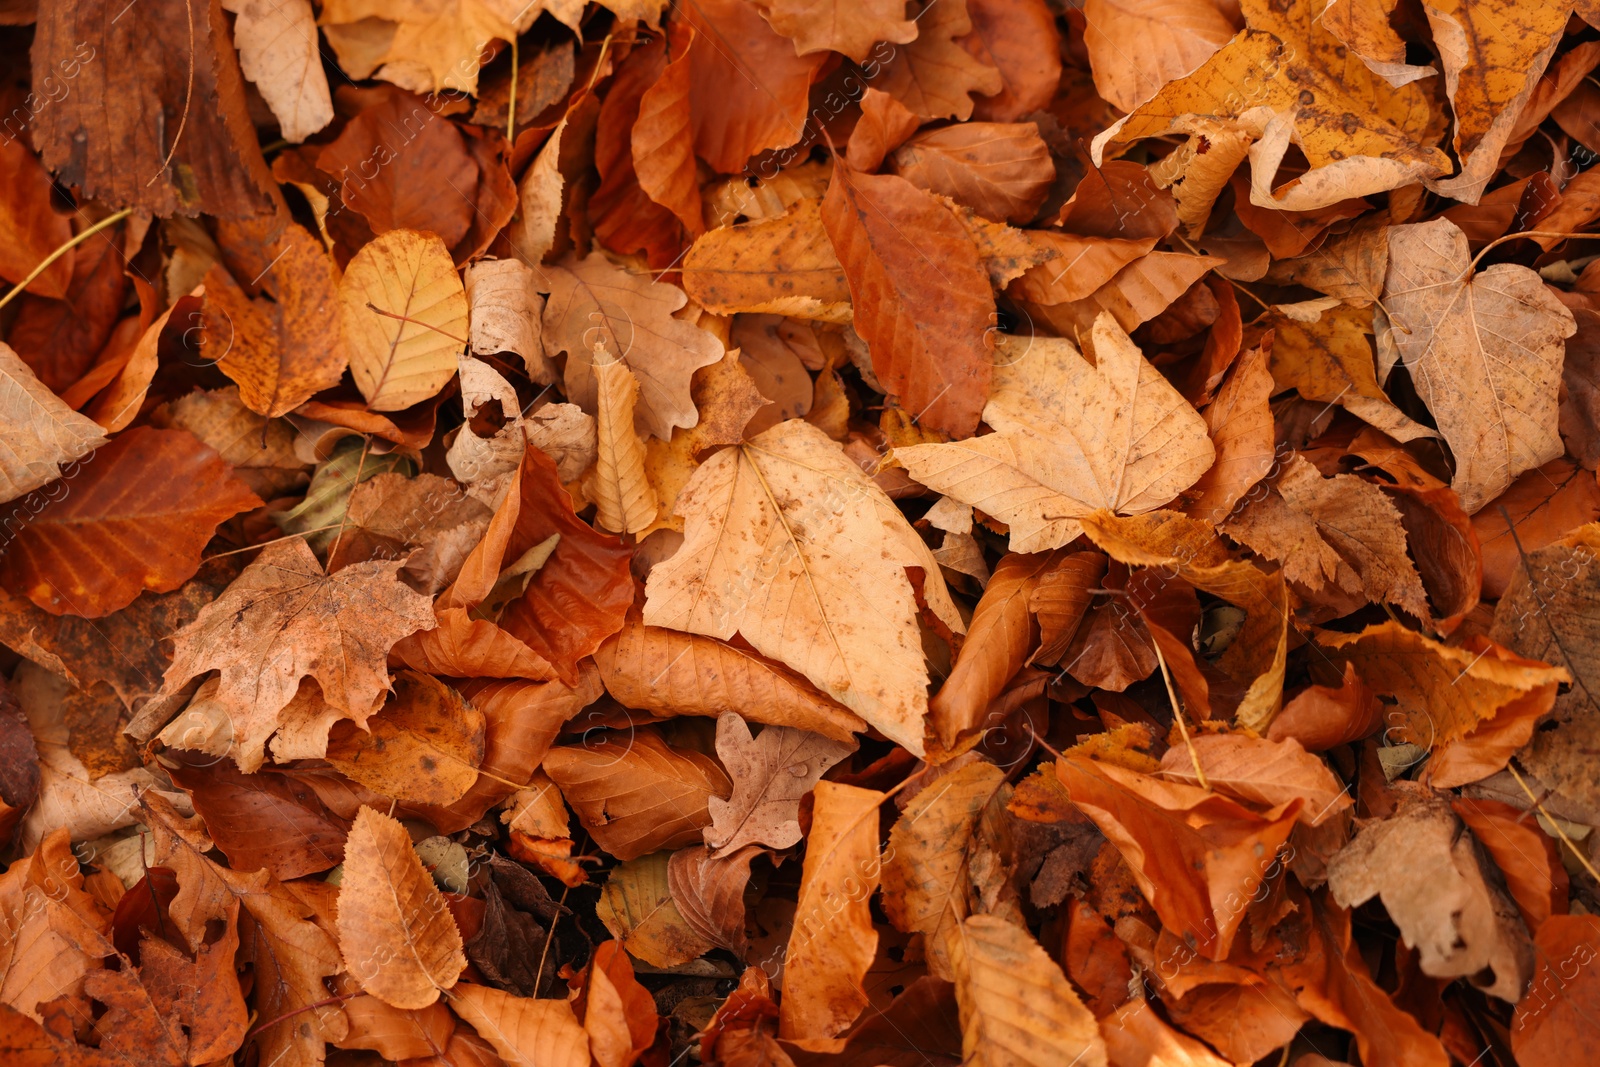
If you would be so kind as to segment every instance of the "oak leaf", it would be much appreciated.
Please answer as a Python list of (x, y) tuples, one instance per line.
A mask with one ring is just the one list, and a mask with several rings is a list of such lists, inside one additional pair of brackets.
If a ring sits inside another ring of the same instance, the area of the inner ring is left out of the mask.
[(8, 345), (0, 345), (0, 454), (0, 502), (11, 501), (58, 478), (62, 467), (84, 458), (108, 439), (95, 421), (77, 413), (50, 391)]
[(874, 372), (893, 397), (927, 427), (964, 438), (975, 432), (983, 405), (989, 394), (992, 346), (988, 332), (994, 312), (993, 294), (971, 237), (935, 198), (899, 176), (854, 174), (840, 161), (822, 204), (822, 221), (846, 274), (854, 307), (854, 326), (869, 346)]
[(643, 273), (636, 274), (613, 266), (599, 253), (592, 253), (586, 259), (568, 259), (561, 265), (542, 268), (550, 293), (544, 312), (544, 346), (550, 358), (566, 353), (565, 390), (569, 399), (591, 414), (598, 408), (598, 382), (594, 369), (597, 352), (626, 364), (638, 380), (640, 393), (634, 422), (641, 434), (668, 438), (674, 426), (693, 427), (698, 416), (690, 395), (690, 379), (695, 370), (722, 359), (723, 347), (713, 334), (672, 316), (688, 301), (683, 291)]
[(1454, 453), (1456, 468), (1452, 485), (1469, 515), (1500, 494), (1520, 473), (1562, 455), (1563, 447), (1557, 428), (1563, 341), (1577, 330), (1572, 314), (1547, 289), (1535, 271), (1513, 264), (1497, 264), (1475, 274), (1466, 236), (1452, 221), (1442, 220), (1389, 228), (1390, 263), (1383, 291), (1392, 329), (1386, 333)]
[(916, 621), (917, 609), (905, 568), (923, 570), (923, 595), (932, 612), (954, 631), (964, 630), (929, 551), (885, 494), (821, 430), (792, 419), (744, 444), (715, 454), (696, 471), (675, 507), (687, 520), (685, 542), (674, 556), (656, 565), (648, 577), (644, 623), (727, 640), (737, 632), (759, 652), (786, 664), (911, 752), (921, 753), (927, 672)]
[(779, 1035), (804, 1041), (834, 1037), (846, 1031), (869, 1002), (861, 984), (873, 961), (878, 942), (869, 910), (869, 899), (879, 880), (877, 808), (885, 796), (878, 791), (824, 781), (818, 783), (796, 910), (785, 957), (785, 994), (779, 1009)]
[(1203, 419), (1144, 357), (1108, 314), (1100, 315), (1092, 333), (1096, 363), (1091, 364), (1069, 340), (1049, 338), (1004, 338), (994, 392), (984, 410), (984, 419), (997, 432), (970, 441), (900, 447), (894, 453), (916, 480), (1009, 524), (1012, 551), (1035, 552), (1066, 545), (1081, 532), (1080, 518), (1101, 507), (1125, 515), (1159, 509), (1211, 467), (1215, 454)]
[(852, 753), (856, 746), (784, 726), (767, 726), (754, 738), (742, 717), (729, 711), (718, 718), (716, 739), (718, 756), (733, 782), (733, 793), (726, 799), (716, 798), (708, 801), (712, 824), (703, 833), (716, 858), (726, 858), (745, 844), (760, 844), (777, 849), (792, 847), (803, 838), (798, 818), (800, 801), (809, 793), (826, 770)]
[(410, 835), (398, 821), (362, 805), (347, 842), (338, 899), (339, 944), (347, 968), (366, 991), (395, 1007), (414, 1010), (426, 1007), (455, 985), (466, 964), (461, 934), (442, 897), (413, 848)]
[(972, 115), (974, 102), (971, 94), (994, 95), (1005, 87), (999, 71), (963, 48), (958, 40), (973, 31), (965, 0), (924, 3), (913, 17), (918, 29), (915, 39), (901, 48), (891, 50), (883, 68), (883, 89), (925, 120), (946, 118), (967, 119)]
[(360, 724), (375, 710), (389, 682), (384, 664), (390, 647), (403, 636), (434, 625), (430, 601), (395, 580), (401, 562), (366, 562), (328, 576), (302, 539), (292, 538), (267, 546), (217, 600), (202, 610), (195, 620), (174, 635), (176, 650), (161, 691), (171, 695), (203, 671), (220, 670), (221, 682), (217, 694), (231, 720), (236, 744), (250, 765), (258, 765), (262, 745), (277, 728), (279, 712), (294, 698), (302, 677), (315, 677), (327, 702)]
[(468, 304), (446, 245), (437, 235), (397, 229), (388, 231), (362, 248), (352, 259), (339, 286), (342, 323), (354, 380), (373, 411), (399, 411), (435, 395), (456, 372), (457, 359), (469, 330)]
[(80, 464), (77, 476), (24, 501), (26, 524), (17, 529), (0, 556), (0, 573), (9, 585), (47, 612), (97, 618), (126, 607), (144, 591), (167, 592), (179, 587), (199, 570), (201, 553), (220, 522), (261, 504), (218, 455), (186, 431), (138, 427), (121, 434)]

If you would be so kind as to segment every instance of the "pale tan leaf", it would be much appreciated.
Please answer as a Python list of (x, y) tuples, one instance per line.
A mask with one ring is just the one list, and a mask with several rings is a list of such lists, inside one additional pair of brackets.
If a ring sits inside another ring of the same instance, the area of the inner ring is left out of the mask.
[(1560, 456), (1564, 450), (1557, 428), (1564, 339), (1577, 332), (1574, 318), (1531, 269), (1504, 262), (1474, 274), (1466, 235), (1451, 221), (1441, 220), (1389, 228), (1390, 261), (1384, 291), (1392, 329), (1388, 334), (1455, 456), (1456, 468), (1453, 485), (1469, 515), (1505, 490), (1520, 473)]
[(318, 44), (318, 33), (310, 0), (225, 0), (222, 6), (237, 15), (233, 30), (234, 42), (239, 51), (240, 70), (246, 78), (255, 83), (279, 123), (283, 138), (297, 144), (325, 127), (333, 118), (332, 102)]
[(1138, 514), (1163, 506), (1211, 467), (1215, 453), (1202, 418), (1148, 361), (1108, 314), (1097, 318), (1092, 335), (1097, 363), (1091, 365), (1069, 341), (1057, 338), (1005, 338), (1001, 343), (994, 388), (983, 419), (998, 432), (967, 441), (896, 448), (894, 454), (917, 481), (1009, 524), (1012, 551), (1035, 552), (1066, 545), (1080, 533), (1079, 518), (1101, 507), (1122, 514)]
[(725, 858), (745, 844), (760, 844), (777, 849), (792, 847), (803, 838), (798, 818), (800, 801), (815, 785), (823, 772), (855, 751), (856, 746), (783, 726), (767, 726), (754, 738), (746, 722), (734, 711), (719, 716), (717, 727), (717, 754), (735, 784), (730, 798), (709, 801), (712, 824), (703, 834), (718, 858)]
[(0, 503), (13, 500), (56, 479), (64, 466), (82, 459), (108, 439), (96, 422), (72, 410), (41, 382), (8, 345), (0, 344)]
[(779, 1036), (794, 1039), (832, 1038), (846, 1031), (869, 1002), (861, 984), (874, 959), (879, 937), (873, 927), (868, 901), (879, 880), (878, 807), (885, 797), (882, 792), (823, 781), (816, 786), (811, 832), (807, 844), (796, 913), (785, 955), (784, 994), (779, 1011)]
[(565, 116), (541, 148), (533, 163), (524, 174), (518, 186), (518, 209), (506, 231), (508, 241), (514, 254), (526, 265), (536, 269), (554, 244), (556, 225), (562, 209), (564, 179), (559, 167), (559, 159), (566, 122)]
[(659, 507), (656, 491), (645, 476), (645, 447), (634, 429), (634, 410), (639, 391), (638, 380), (624, 363), (597, 357), (591, 369), (597, 383), (596, 415), (598, 439), (597, 461), (592, 476), (585, 483), (586, 494), (598, 505), (595, 521), (602, 529), (636, 535), (655, 522)]
[(740, 634), (758, 651), (795, 669), (896, 742), (920, 755), (926, 706), (927, 670), (916, 620), (917, 609), (905, 567), (923, 568), (925, 602), (952, 630), (965, 631), (929, 551), (892, 502), (834, 442), (808, 423), (791, 419), (744, 444), (715, 454), (697, 470), (675, 506), (686, 521), (686, 541), (674, 556), (656, 565), (647, 580), (646, 623), (724, 639)]
[(399, 821), (362, 805), (346, 843), (338, 903), (339, 944), (347, 969), (366, 991), (398, 1009), (421, 1009), (435, 1002), (441, 992), (454, 986), (466, 962), (460, 933), (444, 899), (413, 849), (410, 835)]
[(457, 359), (469, 330), (468, 307), (462, 284), (442, 238), (410, 230), (390, 230), (361, 248), (350, 262), (339, 288), (343, 326), (353, 377), (372, 411), (398, 411), (435, 395), (456, 372)]
[(640, 433), (668, 439), (674, 426), (693, 427), (699, 418), (689, 390), (694, 370), (720, 361), (725, 349), (713, 334), (672, 316), (688, 301), (682, 289), (652, 279), (649, 273), (629, 271), (613, 266), (599, 252), (582, 259), (568, 258), (562, 265), (542, 268), (551, 293), (544, 312), (544, 346), (549, 357), (566, 353), (565, 390), (569, 399), (591, 414), (597, 409), (598, 385), (593, 366), (597, 351), (626, 364), (638, 380), (640, 393), (634, 421)]
[(963, 1035), (963, 1063), (973, 1067), (1045, 1067), (1068, 1063), (1089, 1067), (1107, 1067), (1106, 1049), (1093, 1014), (1085, 1007), (1059, 967), (1025, 929), (992, 915), (973, 915), (960, 924), (949, 938)]
[(530, 379), (542, 385), (553, 384), (557, 377), (556, 368), (544, 354), (541, 342), (541, 323), (544, 300), (535, 290), (536, 277), (533, 269), (516, 259), (503, 260), (481, 260), (469, 266), (465, 274), (465, 292), (469, 308), (469, 343), (472, 354), (482, 356), (508, 351), (522, 357)]
[(487, 1041), (508, 1067), (590, 1067), (589, 1037), (566, 1000), (524, 998), (482, 985), (460, 984), (448, 995), (452, 1009)]

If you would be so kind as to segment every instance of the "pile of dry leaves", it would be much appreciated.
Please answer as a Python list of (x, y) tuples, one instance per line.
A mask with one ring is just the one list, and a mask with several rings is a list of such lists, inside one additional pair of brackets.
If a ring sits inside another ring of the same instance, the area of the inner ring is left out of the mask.
[(0, 0), (0, 771), (0, 1061), (10, 1067), (496, 1067), (974, 1067), (1571, 1066), (1600, 1041), (1600, 165), (1600, 4), (1525, 0), (741, 0)]

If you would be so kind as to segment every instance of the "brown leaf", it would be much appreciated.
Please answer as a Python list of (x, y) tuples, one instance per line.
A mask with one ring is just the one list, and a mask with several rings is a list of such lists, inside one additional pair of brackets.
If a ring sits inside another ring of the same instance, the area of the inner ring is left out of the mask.
[(701, 236), (683, 258), (683, 285), (691, 297), (709, 311), (722, 314), (737, 312), (765, 312), (794, 315), (834, 322), (847, 321), (851, 294), (844, 269), (824, 226), (821, 199), (805, 197), (779, 216), (714, 229)]
[(422, 804), (447, 805), (461, 798), (477, 779), (484, 752), (484, 715), (456, 692), (433, 677), (402, 671), (395, 679), (395, 692), (381, 711), (368, 718), (365, 733), (349, 721), (337, 724), (329, 735), (326, 758), (330, 764), (355, 781), (385, 795)]
[[(1394, 332), (1387, 334), (1450, 445), (1457, 465), (1453, 485), (1467, 513), (1474, 513), (1507, 488), (1519, 474), (1559, 456), (1563, 449), (1557, 430), (1557, 400), (1563, 339), (1576, 332), (1573, 318), (1531, 269), (1501, 263), (1473, 274), (1467, 239), (1457, 226), (1444, 220), (1389, 229), (1390, 262), (1383, 292)], [(1515, 370), (1507, 363), (1502, 344), (1516, 347)]]
[(793, 40), (795, 51), (800, 55), (830, 51), (842, 53), (859, 62), (865, 61), (877, 42), (903, 44), (916, 38), (919, 30), (915, 22), (903, 20), (904, 6), (896, 0), (868, 0), (862, 3), (845, 0), (765, 0), (762, 5), (765, 18), (775, 31)]
[(988, 331), (994, 312), (992, 292), (967, 231), (933, 198), (899, 176), (853, 174), (840, 162), (822, 205), (822, 219), (850, 284), (856, 327), (872, 352), (874, 372), (900, 404), (930, 428), (963, 437), (973, 434), (989, 391), (991, 348)]
[(1523, 811), (1495, 800), (1461, 797), (1451, 801), (1452, 810), (1472, 832), (1499, 869), (1528, 929), (1536, 934), (1552, 915), (1566, 912), (1569, 890), (1569, 881), (1556, 841)]
[(1092, 601), (1092, 591), (1098, 587), (1106, 572), (1106, 558), (1099, 553), (1075, 552), (1059, 560), (1053, 569), (1041, 576), (1029, 599), (1029, 609), (1037, 618), (1041, 633), (1039, 648), (1029, 660), (1029, 665), (1037, 664), (1051, 666), (1058, 664), (1070, 644)]
[[(203, 354), (214, 359), (217, 367), (239, 385), (239, 397), (247, 408), (272, 418), (286, 414), (320, 391), (338, 385), (348, 360), (341, 336), (335, 263), (319, 241), (297, 224), (283, 225), (268, 246), (278, 252), (248, 283), (248, 292), (223, 263), (214, 264), (205, 276)], [(227, 246), (234, 231), (254, 239), (275, 227), (265, 222), (222, 224), (218, 240)]]
[(1511, 1044), (1518, 1063), (1533, 1067), (1554, 1067), (1571, 1061), (1574, 1049), (1585, 1047), (1594, 1039), (1596, 1006), (1600, 1006), (1600, 965), (1596, 965), (1595, 939), (1600, 933), (1600, 920), (1590, 915), (1555, 916), (1538, 929), (1535, 941), (1538, 963), (1527, 997), (1518, 1004), (1510, 1029)]
[(887, 156), (902, 144), (921, 125), (921, 119), (892, 96), (876, 88), (868, 87), (860, 100), (861, 116), (850, 135), (845, 154), (846, 162), (853, 170), (870, 173), (878, 170)]
[(929, 703), (931, 731), (946, 749), (955, 747), (958, 736), (979, 726), (985, 710), (1022, 666), (1035, 646), (1037, 632), (1029, 604), (1045, 578), (1063, 563), (1064, 552), (1033, 554), (1010, 552), (998, 562), (968, 625), (968, 633), (946, 680)]
[(284, 881), (329, 869), (340, 862), (350, 823), (329, 810), (306, 783), (270, 770), (244, 775), (226, 762), (201, 754), (191, 761), (178, 759), (168, 770), (174, 782), (185, 789), (208, 834), (233, 867), (244, 872), (265, 869)]
[(883, 68), (883, 89), (925, 120), (944, 118), (968, 119), (975, 106), (971, 94), (990, 95), (1000, 92), (1004, 86), (999, 71), (965, 50), (957, 40), (973, 31), (965, 0), (956, 3), (942, 2), (925, 4), (916, 12), (917, 38), (893, 52)]
[(625, 364), (617, 361), (597, 362), (590, 367), (596, 383), (598, 454), (593, 476), (586, 481), (586, 492), (597, 503), (596, 522), (602, 529), (632, 534), (647, 530), (656, 519), (660, 504), (645, 472), (645, 446), (635, 431), (635, 407), (639, 392), (638, 380)]
[(242, 768), (259, 766), (262, 744), (278, 728), (278, 714), (293, 700), (303, 676), (317, 679), (325, 701), (360, 724), (376, 709), (389, 682), (385, 662), (389, 648), (402, 636), (433, 624), (429, 601), (395, 580), (400, 562), (356, 564), (328, 577), (303, 539), (293, 538), (267, 546), (226, 591), (174, 636), (176, 651), (161, 691), (169, 696), (206, 670), (222, 671), (217, 697), (228, 714)]
[(998, 68), (1002, 85), (1000, 92), (977, 99), (972, 117), (983, 121), (1016, 122), (1046, 107), (1055, 97), (1062, 74), (1061, 39), (1054, 13), (1044, 0), (967, 0), (967, 11), (974, 29), (958, 42), (981, 63)]
[[(1575, 529), (1600, 518), (1600, 487), (1594, 474), (1561, 457), (1521, 476), (1472, 518), (1483, 556), (1483, 595), (1491, 598), (1504, 597), (1521, 563), (1518, 540), (1522, 551), (1532, 553), (1554, 542)], [(1501, 508), (1507, 511), (1517, 534), (1513, 538)]]
[(783, 666), (725, 642), (665, 628), (645, 626), (637, 616), (631, 616), (621, 631), (595, 652), (595, 661), (608, 692), (622, 704), (660, 715), (720, 716), (733, 711), (753, 722), (807, 731), (840, 741), (850, 741), (854, 733), (866, 730), (866, 724), (850, 711)]
[(399, 822), (363, 806), (357, 815), (346, 846), (338, 908), (339, 944), (347, 968), (367, 992), (400, 1009), (421, 1009), (433, 1003), (441, 992), (453, 987), (466, 964), (460, 933), (443, 899), (413, 849), (410, 835)]
[(4, 384), (0, 402), (0, 450), (6, 457), (0, 468), (0, 502), (14, 500), (56, 479), (65, 468), (69, 475), (77, 471), (77, 463), (107, 441), (102, 429), (90, 419), (73, 411), (43, 384), (9, 346), (0, 343), (0, 384)]
[(1275, 429), (1268, 401), (1275, 388), (1272, 374), (1268, 372), (1264, 348), (1257, 345), (1242, 356), (1204, 413), (1217, 459), (1213, 465), (1184, 495), (1183, 511), (1192, 516), (1215, 524), (1224, 521), (1252, 488), (1272, 472), (1275, 456)]
[(890, 835), (882, 871), (885, 912), (898, 930), (922, 934), (932, 974), (945, 979), (953, 978), (952, 961), (961, 932), (960, 925), (971, 910), (971, 881), (979, 876), (970, 866), (969, 853), (974, 844), (977, 819), (996, 792), (1004, 787), (1005, 773), (990, 763), (978, 762), (963, 767), (928, 785), (908, 804)]
[(1340, 905), (1353, 908), (1379, 895), (1407, 944), (1419, 952), (1422, 973), (1445, 978), (1464, 977), (1485, 991), (1513, 1003), (1520, 1000), (1534, 966), (1533, 945), (1512, 901), (1488, 878), (1471, 836), (1461, 834), (1461, 824), (1443, 801), (1423, 800), (1402, 806), (1393, 817), (1366, 825), (1328, 864), (1329, 887)]
[[(594, 145), (594, 161), (602, 179), (586, 204), (597, 237), (611, 250), (624, 253), (643, 252), (651, 266), (669, 267), (680, 251), (684, 236), (682, 224), (669, 207), (653, 201), (642, 185), (633, 150), (633, 127), (638, 124), (644, 97), (660, 81), (667, 62), (667, 40), (661, 36), (633, 50), (621, 66), (600, 105)], [(658, 96), (653, 105), (669, 105), (678, 92), (665, 90), (667, 97)], [(661, 134), (681, 135), (685, 131), (662, 129)], [(653, 184), (672, 179), (656, 175)], [(682, 81), (682, 72), (677, 72), (673, 82)]]
[[(0, 212), (0, 275), (10, 282), (20, 282), (59, 246), (71, 239), (73, 231), (68, 217), (56, 211), (51, 202), (51, 179), (23, 138), (12, 138), (0, 147), (0, 169), (8, 194)], [(42, 297), (61, 299), (66, 297), (72, 280), (74, 261), (71, 253), (52, 264), (30, 283), (26, 291)]]
[(597, 946), (588, 968), (588, 983), (584, 993), (584, 1027), (590, 1038), (590, 1050), (599, 1067), (630, 1067), (654, 1042), (659, 1019), (652, 996), (637, 980), (628, 956), (616, 941), (607, 941)]
[[(465, 139), (457, 127), (420, 97), (392, 88), (381, 93), (378, 102), (350, 120), (336, 139), (319, 151), (316, 167), (339, 181), (342, 202), (365, 217), (377, 235), (400, 229), (432, 232), (451, 248), (465, 237), (473, 219), (473, 206), (467, 195), (477, 188), (478, 168), (467, 152)], [(440, 195), (441, 188), (453, 188), (456, 195)]]
[(798, 819), (799, 805), (825, 771), (856, 750), (855, 742), (841, 742), (785, 726), (767, 726), (753, 739), (748, 724), (735, 712), (725, 712), (717, 719), (717, 755), (734, 784), (730, 798), (709, 800), (708, 809), (713, 823), (704, 832), (705, 839), (717, 858), (726, 858), (746, 844), (760, 844), (779, 850), (799, 843), (803, 836)]
[(96, 618), (124, 608), (144, 591), (166, 592), (176, 589), (197, 572), (205, 545), (221, 521), (262, 504), (211, 449), (185, 431), (138, 427), (119, 436), (81, 463), (78, 476), (21, 503), (32, 519), (15, 533), (0, 559), (0, 571), (7, 583), (47, 612)]
[(522, 996), (537, 996), (540, 986), (548, 986), (553, 975), (539, 973), (537, 962), (545, 950), (549, 934), (529, 915), (511, 906), (492, 880), (484, 888), (485, 917), (477, 934), (465, 942), (464, 949), (468, 959), (490, 983), (503, 990)]
[(1262, 808), (1276, 808), (1298, 798), (1305, 800), (1299, 817), (1307, 826), (1318, 826), (1352, 805), (1345, 786), (1321, 760), (1305, 751), (1295, 739), (1276, 741), (1235, 734), (1202, 734), (1191, 739), (1188, 745), (1169, 749), (1162, 759), (1160, 775), (1171, 780), (1199, 784), (1193, 761), (1197, 759), (1211, 789)]
[(640, 186), (647, 196), (673, 213), (689, 236), (694, 237), (705, 229), (694, 150), (693, 112), (691, 108), (692, 68), (687, 53), (695, 47), (695, 32), (688, 23), (681, 23), (672, 33), (670, 58), (655, 83), (643, 92), (631, 133), (631, 155)]
[(1353, 663), (1345, 663), (1341, 685), (1337, 688), (1318, 685), (1308, 686), (1285, 704), (1269, 726), (1266, 737), (1274, 742), (1293, 739), (1310, 752), (1324, 751), (1367, 736), (1384, 724), (1384, 710), (1375, 693), (1362, 682)]
[(672, 853), (667, 863), (667, 878), (672, 900), (685, 923), (700, 937), (743, 958), (748, 944), (746, 928), (744, 895), (750, 876), (750, 866), (763, 850), (753, 845), (745, 846), (722, 858), (716, 858), (705, 845), (694, 845)]
[(892, 170), (918, 187), (953, 198), (987, 218), (1019, 225), (1031, 220), (1043, 202), (1055, 177), (1055, 168), (1048, 149), (1034, 125), (970, 122), (919, 133), (893, 152)]
[(634, 422), (641, 434), (667, 438), (675, 426), (694, 427), (698, 417), (690, 395), (690, 379), (695, 370), (722, 359), (723, 348), (713, 334), (672, 316), (688, 299), (677, 287), (617, 268), (594, 252), (587, 259), (567, 259), (562, 266), (543, 268), (550, 291), (544, 314), (544, 346), (550, 358), (566, 353), (565, 387), (568, 398), (592, 414), (597, 408), (598, 386), (593, 366), (597, 346), (606, 355), (627, 365), (639, 380), (640, 396)]
[(1272, 375), (1279, 387), (1294, 387), (1304, 399), (1339, 404), (1369, 424), (1401, 442), (1435, 435), (1403, 414), (1378, 385), (1371, 342), (1372, 312), (1367, 309), (1340, 307), (1321, 312), (1312, 323), (1283, 315), (1273, 316)]
[(877, 791), (823, 781), (817, 785), (795, 917), (785, 954), (784, 993), (779, 1016), (780, 1035), (790, 1039), (805, 1040), (834, 1037), (846, 1031), (869, 1002), (861, 984), (873, 961), (878, 941), (867, 903), (879, 880), (877, 809), (885, 795)]
[(806, 118), (809, 85), (826, 56), (820, 53), (799, 56), (795, 43), (771, 29), (760, 8), (743, 0), (705, 0), (679, 13), (703, 42), (717, 41), (718, 46), (692, 49), (690, 61), (690, 111), (693, 118), (695, 152), (720, 174), (740, 172), (750, 157), (768, 148), (782, 148), (797, 140)]
[(1157, 5), (1126, 5), (1107, 0), (1089, 0), (1084, 10), (1087, 27), (1084, 38), (1099, 95), (1124, 112), (1132, 112), (1167, 83), (1190, 74), (1234, 36), (1235, 27), (1217, 6), (1203, 0), (1167, 0)]
[(333, 106), (318, 47), (314, 13), (304, 0), (280, 4), (257, 2), (253, 0), (230, 0), (222, 6), (238, 15), (233, 28), (233, 42), (238, 49), (242, 74), (256, 85), (276, 117), (285, 140), (299, 144), (333, 120)]
[(625, 862), (662, 848), (680, 847), (700, 839), (702, 829), (712, 823), (708, 805), (712, 798), (731, 794), (732, 784), (717, 762), (693, 750), (672, 748), (651, 731), (588, 740), (582, 746), (556, 747), (547, 753), (542, 764), (600, 847)]
[(675, 967), (703, 955), (715, 946), (686, 921), (675, 904), (669, 878), (669, 853), (656, 852), (618, 865), (609, 874), (596, 909), (597, 916), (614, 937), (634, 956), (656, 967)]

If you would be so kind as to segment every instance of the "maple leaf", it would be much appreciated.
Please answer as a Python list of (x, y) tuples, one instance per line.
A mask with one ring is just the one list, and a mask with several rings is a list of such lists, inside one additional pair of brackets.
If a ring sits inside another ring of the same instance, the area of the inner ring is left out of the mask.
[(194, 621), (174, 635), (176, 648), (172, 665), (166, 671), (162, 694), (172, 694), (205, 670), (221, 671), (221, 683), (216, 695), (230, 719), (242, 770), (260, 765), (262, 745), (279, 726), (279, 714), (295, 696), (302, 677), (315, 677), (327, 702), (360, 724), (375, 710), (389, 682), (384, 664), (390, 647), (401, 637), (434, 624), (430, 601), (395, 580), (401, 562), (366, 562), (327, 575), (303, 540), (292, 538), (267, 546), (216, 601), (202, 609)]
[(797, 844), (802, 837), (798, 816), (800, 802), (826, 770), (855, 751), (854, 743), (843, 743), (784, 726), (767, 726), (755, 738), (740, 715), (730, 712), (717, 718), (717, 754), (734, 783), (732, 795), (728, 799), (714, 798), (707, 805), (713, 823), (703, 832), (716, 857), (725, 858), (746, 844), (758, 843), (781, 849)]
[(1509, 486), (1518, 474), (1559, 456), (1564, 449), (1557, 430), (1562, 342), (1577, 329), (1572, 315), (1527, 267), (1501, 263), (1475, 273), (1466, 236), (1453, 222), (1443, 219), (1389, 229), (1390, 262), (1383, 292), (1393, 329), (1383, 332), (1408, 370), (1454, 455), (1457, 466), (1452, 484), (1470, 515)]
[(1069, 340), (1053, 338), (1003, 338), (995, 388), (982, 416), (997, 432), (968, 441), (897, 448), (894, 453), (917, 481), (1008, 523), (1013, 551), (1035, 552), (1066, 545), (1081, 532), (1080, 518), (1101, 507), (1125, 515), (1157, 509), (1193, 483), (1213, 464), (1215, 454), (1204, 421), (1150, 363), (1107, 314), (1095, 320), (1092, 337), (1096, 362), (1092, 365)]
[(793, 419), (710, 458), (694, 474), (675, 506), (687, 523), (683, 548), (653, 569), (646, 584), (645, 623), (727, 640), (738, 632), (760, 653), (794, 668), (835, 699), (913, 752), (921, 753), (927, 672), (916, 623), (917, 608), (905, 568), (922, 568), (927, 605), (951, 630), (964, 631), (928, 550), (883, 492), (821, 431)]

